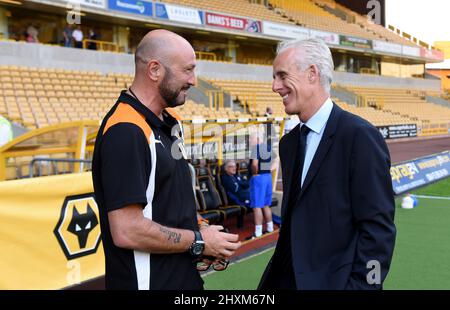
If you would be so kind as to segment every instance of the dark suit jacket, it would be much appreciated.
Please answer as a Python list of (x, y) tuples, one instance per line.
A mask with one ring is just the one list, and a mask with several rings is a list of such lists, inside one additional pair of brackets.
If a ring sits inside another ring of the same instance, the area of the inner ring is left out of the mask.
[[(280, 270), (280, 256), (292, 252), (292, 263), (297, 289), (380, 289), (382, 284), (369, 285), (366, 278), (371, 269), (366, 268), (371, 259), (380, 262), (380, 278), (382, 283), (387, 275), (393, 253), (396, 231), (393, 221), (395, 205), (390, 172), (390, 156), (385, 142), (378, 130), (362, 118), (344, 111), (334, 104), (323, 135), (307, 174), (296, 204), (288, 205), (295, 159), (299, 141), (299, 125), (281, 139), (279, 148), (283, 179), (283, 198), (281, 211), (282, 225), (279, 238), (275, 252), (264, 273), (260, 283), (259, 289), (272, 289), (271, 280)], [(292, 225), (283, 225), (291, 220)]]
[[(227, 194), (232, 201), (237, 204), (244, 204), (246, 200), (250, 200), (250, 195), (249, 186), (248, 182), (238, 175), (236, 175), (233, 177), (225, 173), (221, 175), (222, 184), (225, 189)], [(237, 199), (239, 201), (236, 201), (236, 197)]]

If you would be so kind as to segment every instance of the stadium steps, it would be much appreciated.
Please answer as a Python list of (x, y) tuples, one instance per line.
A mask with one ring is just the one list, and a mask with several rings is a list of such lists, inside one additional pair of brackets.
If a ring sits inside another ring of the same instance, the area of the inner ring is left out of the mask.
[(358, 95), (354, 92), (350, 90), (345, 88), (345, 87), (334, 84), (331, 89), (331, 96), (337, 98), (346, 103), (352, 105), (357, 106), (358, 99)]
[(450, 108), (450, 101), (444, 99), (440, 97), (428, 95), (426, 95), (426, 101), (430, 102), (431, 103), (445, 107)]
[(29, 131), (27, 128), (15, 122), (11, 122), (11, 124), (13, 132), (13, 137), (15, 138)]
[(191, 87), (188, 92), (187, 97), (188, 100), (191, 100), (199, 104), (201, 104), (205, 106), (209, 106), (209, 99), (205, 92), (200, 88), (198, 87)]
[[(192, 88), (188, 94), (188, 98), (199, 104), (202, 104), (209, 108), (209, 97), (208, 92), (214, 92), (221, 91), (221, 89), (215, 86), (207, 80), (201, 77), (197, 77), (196, 87)], [(229, 107), (233, 110), (235, 110), (230, 94), (224, 92), (224, 99), (223, 97), (225, 107)], [(244, 111), (238, 109), (235, 111), (239, 111), (243, 112)]]
[(348, 16), (344, 11), (340, 10), (337, 8), (331, 8), (331, 7), (327, 5), (323, 5), (323, 6), (317, 3), (314, 3), (323, 9), (324, 10), (330, 13), (343, 20), (343, 21), (347, 21), (348, 20)]

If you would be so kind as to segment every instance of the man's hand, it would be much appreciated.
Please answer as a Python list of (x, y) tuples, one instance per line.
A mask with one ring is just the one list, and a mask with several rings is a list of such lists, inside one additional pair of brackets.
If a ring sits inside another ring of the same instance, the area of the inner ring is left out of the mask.
[(239, 235), (222, 232), (223, 227), (216, 225), (211, 225), (201, 230), (202, 237), (205, 243), (205, 249), (202, 255), (209, 256), (213, 256), (220, 259), (227, 259), (232, 256), (237, 249), (242, 245), (238, 240)]
[(251, 169), (252, 175), (257, 175), (259, 173), (258, 168), (258, 161), (259, 163), (258, 159), (252, 159), (252, 163), (250, 169)]

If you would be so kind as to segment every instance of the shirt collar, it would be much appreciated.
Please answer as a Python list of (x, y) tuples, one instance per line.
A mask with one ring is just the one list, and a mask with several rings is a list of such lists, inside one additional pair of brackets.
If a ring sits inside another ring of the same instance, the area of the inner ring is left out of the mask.
[(174, 125), (178, 123), (176, 119), (172, 117), (169, 113), (163, 112), (164, 122), (158, 117), (149, 109), (138, 100), (134, 97), (125, 92), (127, 90), (123, 90), (119, 97), (119, 101), (130, 105), (137, 111), (142, 114), (149, 123), (153, 126), (159, 127), (166, 126), (172, 127)]
[[(331, 99), (329, 98), (328, 98), (318, 111), (305, 123), (311, 130), (318, 134), (322, 131), (326, 124), (331, 113), (333, 107), (333, 103)], [(301, 125), (305, 124), (301, 122)]]

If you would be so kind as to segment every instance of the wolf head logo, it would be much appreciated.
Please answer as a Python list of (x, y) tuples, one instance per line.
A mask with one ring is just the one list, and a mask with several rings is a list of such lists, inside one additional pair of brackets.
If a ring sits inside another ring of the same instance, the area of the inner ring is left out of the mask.
[(76, 207), (73, 208), (72, 218), (67, 229), (70, 232), (76, 235), (78, 238), (79, 245), (81, 249), (85, 248), (89, 232), (97, 225), (98, 225), (98, 221), (96, 215), (90, 205), (88, 204), (87, 208), (87, 212), (82, 214), (79, 213)]
[(87, 193), (85, 194), (74, 195), (65, 197), (60, 212), (60, 217), (53, 231), (60, 246), (68, 260), (95, 254), (101, 242), (101, 235), (98, 206), (93, 193)]

